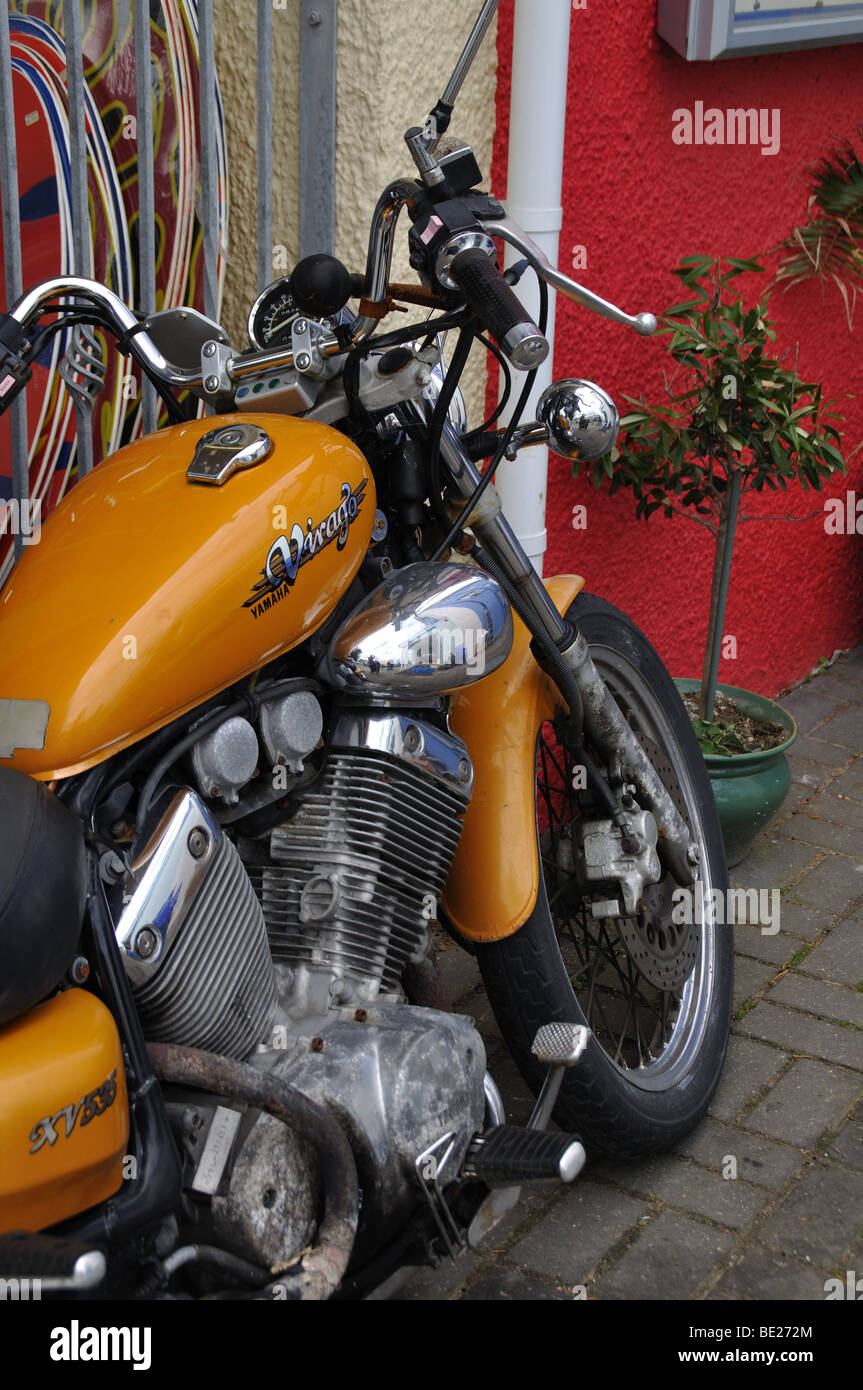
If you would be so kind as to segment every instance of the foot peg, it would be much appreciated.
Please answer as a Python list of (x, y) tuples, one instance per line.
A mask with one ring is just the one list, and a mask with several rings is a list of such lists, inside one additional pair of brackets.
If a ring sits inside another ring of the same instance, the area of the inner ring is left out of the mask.
[(461, 1176), (480, 1179), (491, 1190), (475, 1215), (468, 1232), (469, 1245), (475, 1249), (517, 1200), (521, 1182), (551, 1180), (572, 1182), (586, 1163), (585, 1149), (576, 1136), (546, 1131), (565, 1071), (580, 1060), (592, 1035), (588, 1026), (555, 1022), (542, 1026), (536, 1035), (532, 1049), (534, 1057), (549, 1068), (547, 1075), (527, 1128), (501, 1124), (474, 1138), (469, 1147)]
[(534, 1057), (545, 1065), (565, 1068), (573, 1066), (579, 1061), (585, 1050), (591, 1034), (590, 1029), (585, 1025), (569, 1023), (554, 1022), (543, 1026), (537, 1031), (531, 1051)]
[(473, 1139), (463, 1170), (464, 1176), (479, 1179), (491, 1188), (505, 1187), (530, 1181), (552, 1180), (572, 1182), (586, 1162), (585, 1150), (577, 1137), (556, 1132), (550, 1133), (502, 1124)]
[(565, 1071), (577, 1064), (585, 1051), (591, 1036), (591, 1030), (585, 1025), (561, 1022), (553, 1022), (538, 1029), (532, 1048), (533, 1057), (550, 1068), (528, 1124), (530, 1130), (545, 1130), (555, 1105)]

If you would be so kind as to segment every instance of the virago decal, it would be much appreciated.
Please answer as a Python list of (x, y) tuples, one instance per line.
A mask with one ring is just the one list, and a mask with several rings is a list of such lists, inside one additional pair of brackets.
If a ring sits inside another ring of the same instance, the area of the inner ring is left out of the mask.
[(251, 595), (243, 604), (257, 619), (283, 599), (293, 586), (300, 568), (334, 541), (341, 551), (347, 542), (350, 528), (357, 516), (364, 500), (368, 480), (364, 478), (354, 490), (346, 481), (341, 486), (341, 501), (325, 519), (316, 524), (308, 517), (305, 529), (300, 522), (294, 522), (289, 535), (280, 535), (270, 548), (261, 574), (262, 578), (254, 585)]

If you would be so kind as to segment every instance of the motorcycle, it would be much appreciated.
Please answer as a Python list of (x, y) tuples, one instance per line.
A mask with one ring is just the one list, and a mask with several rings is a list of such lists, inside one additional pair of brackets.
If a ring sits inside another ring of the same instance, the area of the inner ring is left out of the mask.
[[(248, 348), (234, 349), (221, 327), (188, 307), (140, 316), (99, 283), (69, 276), (36, 284), (0, 318), (0, 409), (8, 409), (52, 335), (85, 323), (110, 335), (157, 389), (171, 423), (129, 444), (82, 478), (44, 523), (41, 544), (25, 548), (0, 597), (0, 1094), (0, 1273), (60, 1297), (316, 1299), (380, 1296), (410, 1268), (478, 1245), (529, 1182), (575, 1180), (589, 1156), (645, 1157), (671, 1146), (702, 1117), (720, 1075), (730, 1021), (732, 942), (707, 915), (680, 917), (681, 894), (708, 901), (728, 880), (713, 796), (688, 718), (662, 661), (633, 622), (570, 575), (540, 580), (503, 513), (493, 480), (500, 462), (543, 440), (564, 457), (592, 462), (613, 447), (619, 417), (607, 393), (586, 380), (559, 380), (542, 395), (534, 422), (521, 422), (536, 370), (547, 356), (548, 289), (644, 335), (657, 327), (651, 314), (628, 315), (561, 273), (486, 191), (472, 149), (446, 137), (455, 98), (497, 5), (487, 0), (441, 102), (405, 139), (418, 175), (389, 184), (374, 209), (365, 275), (353, 275), (330, 255), (308, 256), (251, 307)], [(473, 1019), (450, 1011), (435, 973), (432, 938), (440, 930), (475, 957), (502, 1036), (537, 1099), (527, 1126), (509, 1125)], [(468, 429), (458, 381), (477, 342), (525, 382), (513, 415)], [(394, 234), (404, 211), (416, 286), (390, 284)], [(538, 323), (522, 308), (515, 287), (530, 272), (540, 284)], [(385, 332), (380, 323), (396, 302), (422, 308), (417, 321)], [(499, 241), (521, 257), (508, 272), (498, 266)], [(441, 343), (456, 334), (448, 366)]]

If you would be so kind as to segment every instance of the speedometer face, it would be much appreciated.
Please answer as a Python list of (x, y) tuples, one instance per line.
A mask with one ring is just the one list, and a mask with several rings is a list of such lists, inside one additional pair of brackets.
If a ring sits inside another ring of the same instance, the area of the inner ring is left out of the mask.
[(251, 346), (260, 350), (290, 344), (291, 337), (290, 332), (292, 322), (300, 312), (290, 292), (288, 278), (282, 278), (275, 281), (264, 290), (252, 307), (248, 322), (248, 335)]

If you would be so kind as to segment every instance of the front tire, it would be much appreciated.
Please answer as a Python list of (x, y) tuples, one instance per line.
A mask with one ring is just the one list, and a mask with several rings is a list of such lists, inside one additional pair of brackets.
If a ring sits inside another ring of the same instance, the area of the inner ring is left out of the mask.
[[(646, 911), (626, 920), (592, 917), (590, 903), (608, 894), (582, 895), (575, 886), (568, 836), (580, 813), (571, 759), (554, 726), (546, 723), (537, 735), (537, 837), (541, 868), (539, 894), (530, 918), (512, 937), (478, 948), (478, 959), (488, 996), (504, 1037), (525, 1080), (537, 1092), (544, 1075), (530, 1054), (537, 1028), (553, 1020), (588, 1023), (594, 1034), (581, 1061), (565, 1077), (554, 1118), (563, 1129), (580, 1135), (590, 1156), (641, 1157), (666, 1150), (688, 1132), (704, 1114), (720, 1076), (730, 1024), (733, 971), (733, 936), (722, 915), (711, 925), (709, 914), (685, 936), (676, 925), (663, 932), (669, 921), (667, 890), (661, 919)], [(623, 613), (597, 597), (581, 593), (566, 614), (587, 640), (592, 658), (688, 824), (700, 851), (699, 873), (706, 903), (711, 890), (727, 891), (727, 869), (712, 789), (689, 719), (667, 670), (643, 634)]]

